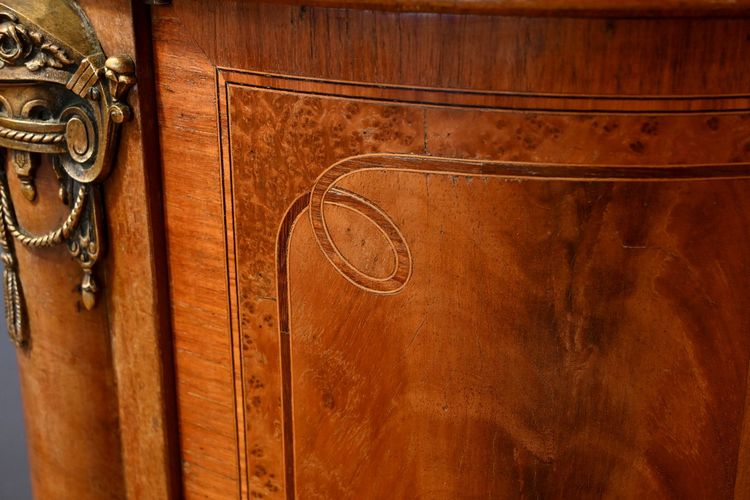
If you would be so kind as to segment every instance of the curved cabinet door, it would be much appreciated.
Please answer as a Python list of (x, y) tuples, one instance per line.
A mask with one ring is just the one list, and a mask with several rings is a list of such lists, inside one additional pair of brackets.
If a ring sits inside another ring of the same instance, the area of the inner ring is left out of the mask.
[(225, 2), (211, 5), (195, 0), (154, 9), (154, 36), (166, 208), (184, 491), (187, 496), (218, 498), (747, 498), (749, 472), (746, 404), (750, 343), (750, 232), (750, 140), (749, 73), (741, 69), (748, 22), (745, 18), (683, 19), (549, 18), (411, 14)]

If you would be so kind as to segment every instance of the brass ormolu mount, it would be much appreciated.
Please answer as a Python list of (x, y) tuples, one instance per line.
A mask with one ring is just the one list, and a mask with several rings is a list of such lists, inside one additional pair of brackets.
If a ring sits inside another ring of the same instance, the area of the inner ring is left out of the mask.
[[(81, 284), (82, 302), (88, 310), (95, 306), (97, 286), (92, 269), (104, 250), (103, 211), (100, 186), (112, 166), (119, 126), (130, 118), (130, 109), (125, 102), (128, 91), (135, 83), (134, 64), (128, 56), (106, 58), (89, 23), (77, 5), (70, 0), (0, 0), (0, 163), (4, 168), (0, 169), (0, 249), (4, 266), (5, 307), (9, 336), (19, 347), (27, 344), (29, 337), (25, 308), (14, 248), (17, 243), (30, 247), (45, 247), (65, 244), (84, 272)], [(18, 177), (25, 202), (33, 202), (37, 196), (34, 179), (41, 155), (52, 155), (52, 167), (59, 182), (59, 199), (70, 207), (69, 214), (59, 227), (45, 234), (35, 235), (26, 231), (17, 219), (8, 186), (8, 169), (12, 169)]]

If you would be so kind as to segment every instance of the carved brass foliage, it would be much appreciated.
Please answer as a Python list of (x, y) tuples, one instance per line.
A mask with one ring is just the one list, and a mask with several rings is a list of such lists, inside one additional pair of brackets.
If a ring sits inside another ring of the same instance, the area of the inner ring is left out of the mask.
[[(119, 126), (130, 118), (130, 110), (124, 100), (135, 81), (133, 61), (127, 56), (106, 58), (88, 22), (75, 4), (68, 0), (11, 0), (0, 3), (0, 160), (6, 168), (0, 170), (0, 249), (4, 266), (5, 308), (10, 337), (18, 346), (27, 344), (29, 337), (24, 301), (15, 248), (19, 244), (32, 248), (47, 247), (64, 244), (83, 270), (81, 285), (82, 302), (88, 310), (95, 306), (98, 287), (94, 275), (94, 266), (104, 251), (103, 212), (100, 186), (111, 168)], [(30, 234), (18, 219), (8, 185), (8, 175), (15, 174), (20, 182), (23, 198), (16, 203), (34, 203), (38, 195), (35, 184), (35, 173), (40, 164), (41, 155), (51, 155), (53, 169), (59, 182), (58, 198), (70, 208), (60, 226), (45, 234)], [(37, 16), (48, 24), (37, 22)]]
[(0, 12), (0, 52), (0, 69), (6, 64), (12, 65), (23, 64), (31, 71), (37, 71), (47, 66), (57, 68), (74, 63), (61, 47), (45, 39), (44, 35), (30, 27), (24, 25), (18, 22), (18, 18), (10, 12)]

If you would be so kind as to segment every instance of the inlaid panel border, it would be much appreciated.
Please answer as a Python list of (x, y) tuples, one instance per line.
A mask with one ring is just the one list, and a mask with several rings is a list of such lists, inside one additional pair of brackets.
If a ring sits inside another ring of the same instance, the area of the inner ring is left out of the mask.
[[(230, 312), (235, 403), (241, 484), (240, 497), (250, 498), (253, 448), (251, 436), (247, 434), (245, 379), (245, 361), (242, 354), (242, 330), (240, 318), (234, 183), (231, 150), (232, 134), (229, 91), (234, 86), (262, 91), (397, 104), (422, 108), (456, 108), (569, 115), (637, 115), (642, 117), (690, 114), (712, 115), (743, 114), (750, 112), (750, 96), (582, 96), (514, 94), (391, 86), (318, 80), (289, 76), (237, 71), (219, 68), (217, 72), (217, 96), (225, 209), (227, 278)], [(643, 166), (633, 165), (590, 165), (525, 162), (484, 161), (416, 155), (371, 154), (342, 159), (324, 170), (316, 182), (291, 205), (279, 227), (276, 255), (279, 346), (282, 375), (283, 454), (285, 460), (283, 488), (287, 498), (294, 498), (293, 431), (291, 414), (290, 343), (287, 248), (294, 226), (301, 214), (310, 214), (319, 246), (329, 260), (341, 273), (342, 262), (336, 260), (336, 249), (331, 247), (322, 216), (322, 206), (326, 203), (343, 203), (354, 194), (335, 189), (335, 183), (347, 175), (369, 169), (402, 171), (467, 176), (494, 176), (519, 179), (603, 182), (680, 182), (698, 180), (742, 178), (750, 177), (750, 162), (712, 164)], [(397, 266), (394, 290), (374, 290), (378, 293), (395, 293), (405, 285), (411, 270)], [(396, 240), (394, 248), (400, 246), (398, 235), (386, 228), (384, 232)], [(344, 271), (343, 275), (358, 287), (354, 273)], [(746, 434), (750, 424), (746, 422), (743, 428)]]
[(750, 112), (750, 94), (726, 95), (677, 95), (655, 96), (560, 94), (504, 92), (391, 85), (383, 85), (355, 82), (348, 82), (218, 68), (217, 73), (220, 86), (233, 84), (302, 94), (368, 100), (442, 107), (451, 106), (466, 108), (518, 111), (529, 111), (543, 113), (560, 112), (566, 114), (635, 114), (664, 115), (678, 113), (707, 113)]

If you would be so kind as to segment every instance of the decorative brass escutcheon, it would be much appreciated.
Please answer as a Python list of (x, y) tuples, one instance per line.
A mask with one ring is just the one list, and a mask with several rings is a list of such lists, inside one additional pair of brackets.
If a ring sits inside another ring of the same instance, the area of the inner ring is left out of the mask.
[[(88, 310), (95, 306), (97, 289), (93, 267), (104, 251), (103, 212), (100, 188), (113, 163), (119, 126), (130, 118), (130, 109), (124, 101), (135, 81), (133, 61), (127, 56), (106, 57), (87, 18), (73, 0), (0, 0), (0, 160), (3, 167), (0, 171), (0, 246), (4, 267), (5, 309), (9, 335), (18, 346), (27, 345), (29, 337), (27, 319), (14, 246), (19, 243), (29, 247), (46, 247), (64, 243), (83, 270), (81, 286), (82, 302)], [(18, 202), (32, 202), (36, 199), (35, 174), (41, 155), (52, 155), (52, 167), (58, 179), (60, 201), (70, 207), (69, 214), (58, 228), (45, 234), (30, 234), (17, 219), (8, 185), (8, 171), (14, 171), (20, 182), (23, 199)]]

